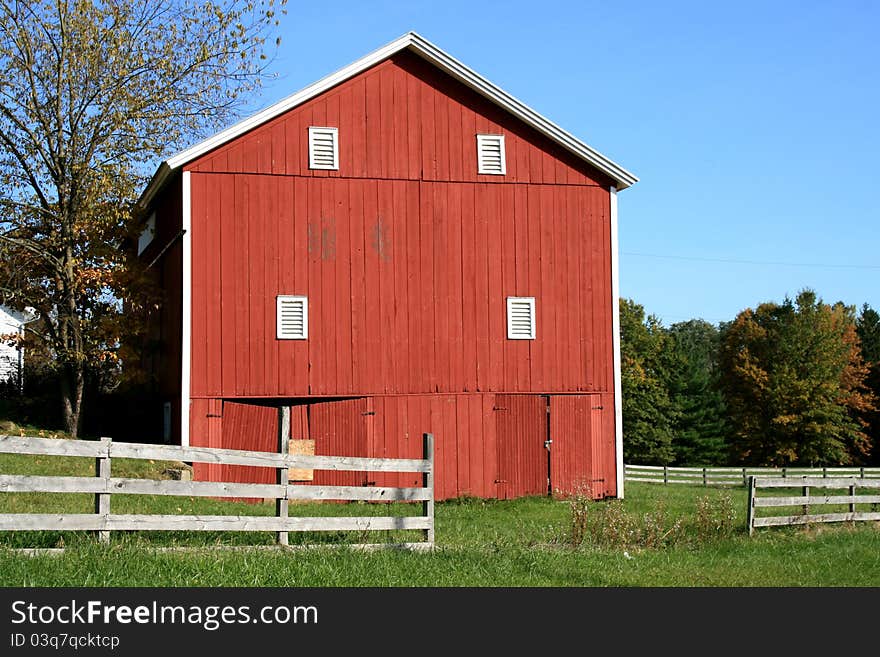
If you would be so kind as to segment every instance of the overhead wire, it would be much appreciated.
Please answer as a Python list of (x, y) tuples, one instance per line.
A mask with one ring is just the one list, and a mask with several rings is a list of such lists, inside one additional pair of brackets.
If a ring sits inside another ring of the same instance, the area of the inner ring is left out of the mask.
[(777, 266), (819, 268), (864, 269), (880, 270), (880, 265), (825, 263), (802, 263), (775, 261), (766, 261), (729, 258), (719, 258), (665, 254), (657, 254), (626, 251), (621, 251), (621, 255), (639, 257), (695, 261), (767, 266)]
[[(763, 266), (777, 266), (811, 268), (822, 268), (868, 270), (880, 270), (880, 265), (828, 263), (803, 263), (776, 261), (767, 261), (746, 259), (675, 255), (625, 251), (620, 251), (621, 255), (637, 257), (718, 263)], [(652, 313), (656, 316), (661, 317), (663, 322), (675, 319), (683, 320), (692, 319), (702, 319), (715, 323), (727, 320), (717, 320), (713, 318), (686, 318), (672, 315), (666, 316), (661, 313)]]

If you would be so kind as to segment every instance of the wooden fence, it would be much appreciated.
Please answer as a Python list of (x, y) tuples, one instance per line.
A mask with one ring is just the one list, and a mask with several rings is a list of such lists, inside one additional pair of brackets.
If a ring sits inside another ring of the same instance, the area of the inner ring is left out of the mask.
[[(115, 442), (108, 439), (92, 441), (0, 436), (0, 453), (95, 458), (95, 477), (47, 476), (0, 474), (0, 492), (90, 493), (95, 495), (95, 512), (91, 514), (36, 514), (24, 513), (0, 514), (0, 530), (88, 530), (97, 532), (101, 541), (108, 542), (112, 530), (275, 531), (278, 544), (288, 545), (288, 531), (344, 531), (421, 530), (425, 541), (402, 544), (407, 547), (418, 549), (434, 547), (434, 434), (425, 433), (423, 439), (423, 459), (399, 459), (300, 455), (288, 454), (286, 431), (281, 430), (279, 453), (272, 453), (201, 447), (187, 447)], [(111, 513), (112, 494), (137, 495), (276, 498), (275, 516), (132, 515)], [(113, 458), (166, 460), (266, 467), (277, 469), (277, 484), (235, 483), (144, 479), (111, 477)], [(288, 517), (289, 500), (395, 501), (422, 503), (422, 515), (337, 517)], [(315, 485), (287, 483), (289, 469), (384, 472), (416, 472), (422, 474), (422, 486), (407, 488)], [(289, 428), (289, 423), (281, 422), (280, 426)]]
[[(827, 478), (813, 477), (774, 477), (750, 476), (747, 515), (747, 524), (750, 536), (756, 527), (794, 525), (814, 523), (880, 520), (880, 513), (877, 509), (880, 504), (880, 495), (857, 495), (858, 488), (871, 489), (880, 492), (880, 479), (873, 479), (853, 477), (831, 477)], [(800, 513), (792, 515), (776, 515), (757, 517), (756, 510), (763, 508), (781, 508), (784, 507), (800, 507)], [(800, 495), (760, 497), (756, 493), (761, 489), (791, 489), (799, 489)], [(810, 513), (811, 506), (844, 505), (848, 508), (846, 512)], [(815, 495), (811, 491), (816, 488), (825, 490), (834, 489), (847, 490), (847, 495)], [(870, 505), (871, 511), (857, 510), (859, 504)]]
[(637, 481), (670, 484), (715, 485), (748, 485), (749, 476), (790, 478), (807, 476), (830, 477), (857, 477), (861, 479), (880, 479), (880, 468), (862, 467), (837, 468), (829, 467), (812, 468), (796, 467), (771, 468), (767, 467), (683, 467), (632, 465), (625, 465), (625, 481)]

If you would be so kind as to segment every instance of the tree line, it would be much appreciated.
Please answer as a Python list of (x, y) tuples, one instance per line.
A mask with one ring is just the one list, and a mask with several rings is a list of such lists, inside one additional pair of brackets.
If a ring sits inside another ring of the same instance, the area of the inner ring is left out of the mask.
[(698, 318), (666, 326), (632, 299), (622, 299), (620, 307), (624, 456), (628, 463), (664, 465), (744, 465), (789, 466), (880, 465), (880, 314), (866, 303), (860, 309), (840, 303), (827, 304), (809, 288), (779, 303), (769, 302), (742, 311), (731, 321), (715, 325)]

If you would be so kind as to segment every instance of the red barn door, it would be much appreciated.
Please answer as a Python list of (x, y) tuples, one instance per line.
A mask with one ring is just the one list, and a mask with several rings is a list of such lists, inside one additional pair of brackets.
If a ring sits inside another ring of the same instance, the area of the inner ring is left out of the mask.
[[(245, 403), (223, 401), (222, 406), (222, 447), (232, 449), (266, 452), (278, 452), (278, 411), (277, 407)], [(275, 483), (276, 472), (274, 468), (233, 465), (220, 466), (221, 475), (218, 481), (258, 483)]]
[(496, 420), (496, 440), (498, 475), (496, 481), (498, 499), (508, 499), (529, 495), (546, 495), (548, 490), (548, 458), (545, 442), (548, 436), (547, 397), (538, 395), (497, 395), (493, 410)]
[(602, 394), (586, 395), (555, 395), (550, 397), (550, 434), (552, 439), (550, 465), (551, 490), (564, 494), (588, 491), (591, 497), (598, 499), (615, 494), (616, 486), (614, 468), (614, 437), (607, 421), (614, 410), (604, 408)]

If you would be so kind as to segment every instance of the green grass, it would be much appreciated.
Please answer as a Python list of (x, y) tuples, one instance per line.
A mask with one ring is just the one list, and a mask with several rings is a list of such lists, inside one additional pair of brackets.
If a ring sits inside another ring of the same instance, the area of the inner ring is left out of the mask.
[[(290, 534), (292, 542), (329, 542), (337, 545), (300, 551), (258, 549), (272, 543), (272, 534), (152, 532), (139, 534), (115, 532), (110, 546), (99, 545), (85, 532), (11, 532), (0, 536), (0, 586), (479, 586), (661, 586), (880, 586), (880, 531), (877, 523), (759, 530), (752, 539), (745, 533), (745, 490), (630, 483), (625, 501), (583, 503), (585, 540), (573, 546), (571, 504), (542, 497), (511, 501), (455, 500), (436, 504), (436, 549), (432, 554), (389, 550), (366, 553), (347, 549), (345, 542), (414, 539), (417, 535)], [(113, 511), (136, 513), (272, 514), (274, 507), (270, 503), (248, 504), (205, 499), (113, 495)], [(43, 512), (60, 509), (60, 497), (67, 512), (92, 512), (91, 495), (0, 494), (0, 512)], [(94, 467), (91, 459), (1, 456), (0, 473), (90, 475)], [(388, 514), (388, 505), (379, 504), (291, 505), (291, 514)], [(114, 475), (161, 478), (168, 463), (113, 460)], [(62, 544), (67, 548), (62, 554), (28, 557), (7, 548), (30, 546), (49, 547)], [(732, 508), (737, 517), (716, 531), (711, 525)], [(153, 547), (172, 545), (196, 547), (196, 551), (155, 551)], [(217, 544), (255, 547), (236, 550), (212, 549)], [(405, 505), (417, 514), (417, 505)]]

